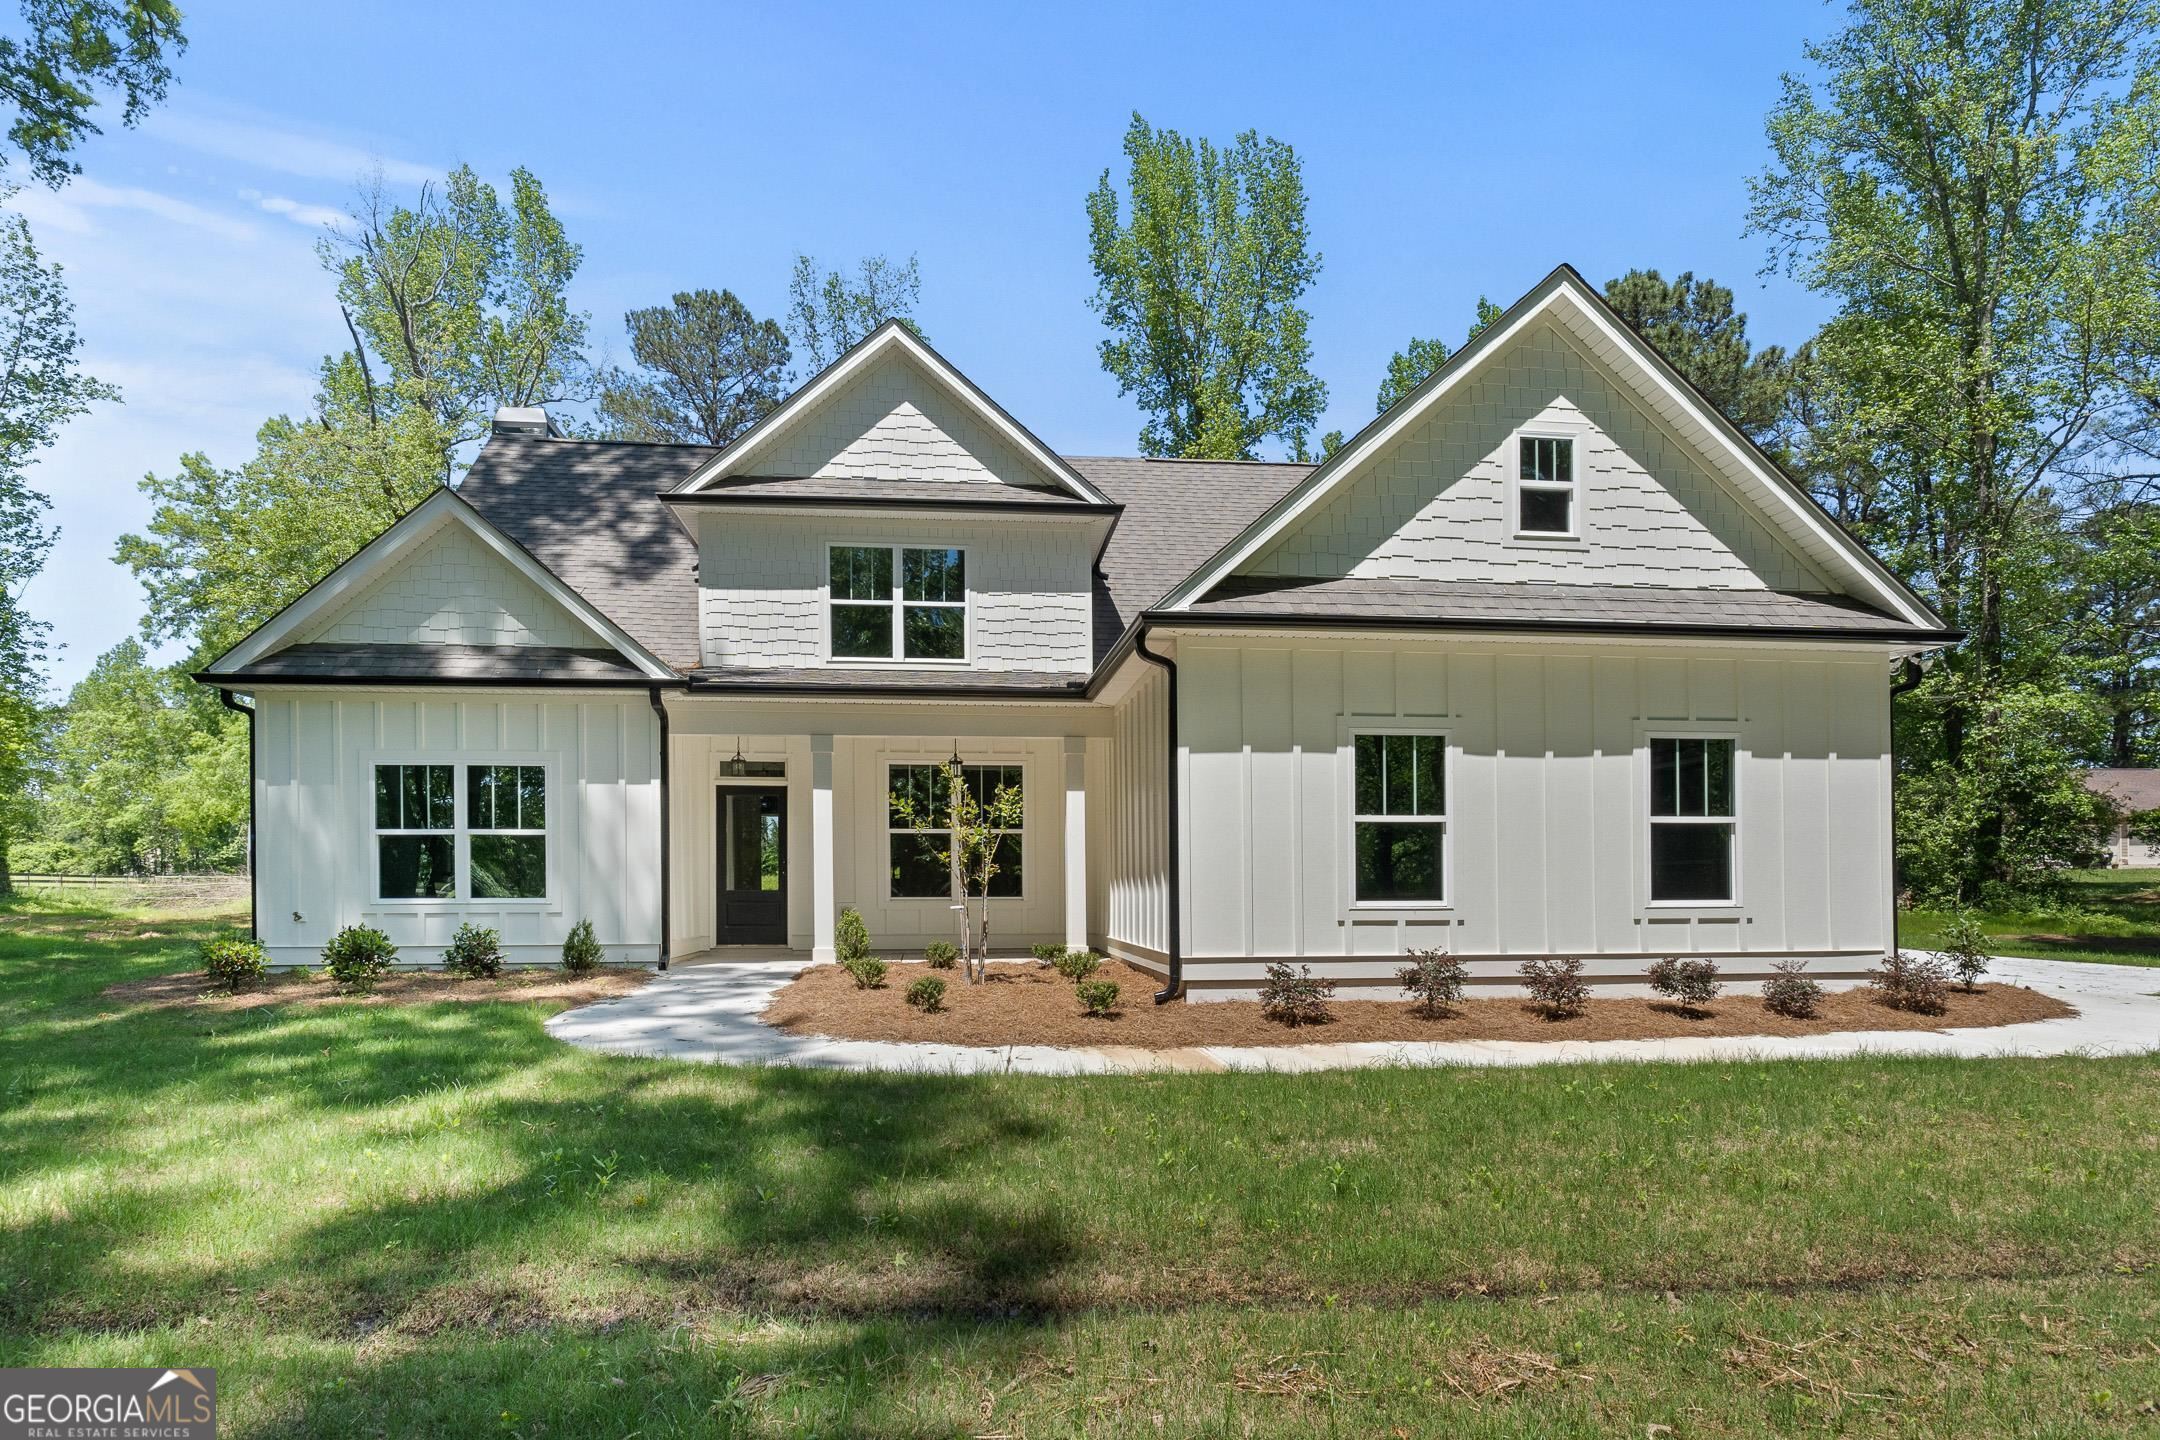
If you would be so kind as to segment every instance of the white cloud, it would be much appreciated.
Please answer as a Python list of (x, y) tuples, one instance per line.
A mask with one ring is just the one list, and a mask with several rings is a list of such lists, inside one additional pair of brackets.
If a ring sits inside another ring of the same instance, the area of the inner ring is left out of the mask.
[(253, 225), (166, 194), (134, 186), (113, 186), (78, 176), (60, 193), (34, 187), (18, 192), (11, 203), (35, 225), (81, 235), (96, 234), (98, 227), (87, 212), (95, 210), (131, 211), (209, 232), (227, 240), (245, 242), (255, 238)]
[(319, 228), (338, 225), (347, 218), (343, 213), (331, 207), (304, 203), (283, 196), (267, 195), (256, 189), (249, 188), (239, 191), (240, 198), (256, 205), (263, 211), (282, 216), (308, 228)]
[(235, 111), (217, 115), (200, 104), (181, 104), (155, 111), (142, 127), (146, 133), (176, 146), (288, 175), (348, 184), (379, 170), (387, 182), (411, 186), (441, 177), (444, 168), (388, 156), (359, 146), (297, 133), (277, 122)]

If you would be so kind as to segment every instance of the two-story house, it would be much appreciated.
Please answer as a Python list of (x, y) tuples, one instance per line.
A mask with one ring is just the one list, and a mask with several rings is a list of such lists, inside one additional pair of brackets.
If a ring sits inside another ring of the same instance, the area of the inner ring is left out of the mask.
[(1321, 465), (1059, 456), (903, 326), (880, 328), (725, 449), (564, 439), (539, 412), (504, 411), (460, 489), (431, 497), (198, 677), (253, 712), (256, 923), (275, 961), (304, 964), (340, 926), (372, 923), (425, 963), (466, 919), (499, 928), (513, 961), (548, 961), (581, 918), (622, 961), (832, 952), (837, 910), (855, 905), (881, 949), (905, 952), (952, 933), (945, 840), (904, 823), (889, 797), (921, 792), (954, 754), (976, 786), (1019, 785), (1025, 806), (993, 886), (995, 936), (1018, 951), (1039, 940), (1098, 947), (1162, 975), (1166, 997), (1248, 993), (1268, 961), (1294, 958), (1349, 985), (1387, 986), (1403, 951), (1442, 944), (1495, 984), (1530, 954), (1582, 954), (1596, 979), (1626, 983), (1661, 954), (1713, 954), (1740, 980), (1794, 955), (1828, 976), (1869, 969), (1893, 942), (1889, 688), (1898, 663), (1957, 638), (1563, 267)]

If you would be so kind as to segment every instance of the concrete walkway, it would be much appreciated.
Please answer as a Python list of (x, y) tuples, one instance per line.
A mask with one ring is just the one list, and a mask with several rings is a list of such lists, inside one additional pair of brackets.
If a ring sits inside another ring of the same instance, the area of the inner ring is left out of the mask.
[(1836, 1057), (1866, 1054), (1925, 1054), (1976, 1057), (2137, 1053), (2160, 1048), (2160, 969), (2050, 960), (2001, 958), (1988, 978), (2028, 986), (2078, 1007), (2075, 1017), (1984, 1029), (1858, 1032), (1813, 1035), (1556, 1042), (1490, 1041), (1308, 1044), (1150, 1051), (1124, 1047), (970, 1046), (842, 1040), (790, 1035), (765, 1026), (756, 1018), (782, 986), (804, 967), (800, 961), (712, 964), (670, 970), (637, 992), (561, 1013), (545, 1023), (549, 1032), (567, 1043), (611, 1053), (735, 1064), (770, 1064), (913, 1073), (1021, 1073), (1055, 1075), (1192, 1071), (1300, 1071), (1377, 1066), (1517, 1065), (1618, 1060), (1680, 1061)]

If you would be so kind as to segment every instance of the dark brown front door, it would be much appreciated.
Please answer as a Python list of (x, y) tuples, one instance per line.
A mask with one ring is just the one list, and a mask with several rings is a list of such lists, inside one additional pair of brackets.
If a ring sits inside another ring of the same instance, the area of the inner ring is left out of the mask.
[(784, 788), (720, 787), (717, 792), (719, 873), (718, 944), (785, 944), (787, 939), (786, 864), (786, 792)]

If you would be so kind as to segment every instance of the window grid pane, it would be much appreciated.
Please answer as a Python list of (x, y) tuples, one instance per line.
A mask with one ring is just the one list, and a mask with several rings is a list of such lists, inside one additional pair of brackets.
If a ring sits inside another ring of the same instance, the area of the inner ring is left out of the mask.
[(833, 599), (891, 601), (893, 586), (891, 549), (881, 546), (835, 546), (830, 553), (831, 594)]
[(903, 599), (913, 602), (965, 603), (964, 554), (957, 548), (929, 549), (909, 549), (902, 551)]

